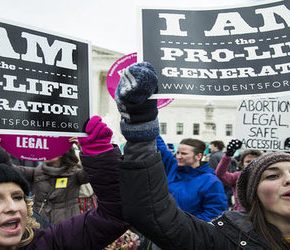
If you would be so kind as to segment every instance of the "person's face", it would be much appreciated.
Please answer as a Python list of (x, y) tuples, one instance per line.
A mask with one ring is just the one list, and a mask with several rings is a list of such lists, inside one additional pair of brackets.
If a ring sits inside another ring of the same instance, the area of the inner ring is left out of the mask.
[(202, 154), (197, 154), (196, 156), (193, 150), (193, 147), (185, 144), (180, 144), (177, 151), (176, 156), (176, 158), (178, 162), (178, 166), (188, 166), (197, 167), (200, 165), (200, 161), (202, 156)]
[(279, 162), (269, 166), (263, 173), (261, 177), (260, 183), (258, 184), (257, 193), (258, 197), (262, 204), (264, 208), (265, 214), (266, 219), (274, 225), (278, 226), (279, 220), (283, 222), (290, 220), (290, 162)]
[(25, 227), (27, 222), (27, 209), (24, 192), (22, 190), (19, 185), (11, 182), (6, 183), (0, 183), (0, 247), (10, 247), (18, 245), (25, 231)]
[(249, 154), (245, 156), (243, 160), (243, 165), (242, 163), (243, 167), (247, 167), (251, 161), (257, 158), (257, 156)]
[(210, 144), (210, 152), (213, 153), (219, 151), (217, 147), (213, 144)]

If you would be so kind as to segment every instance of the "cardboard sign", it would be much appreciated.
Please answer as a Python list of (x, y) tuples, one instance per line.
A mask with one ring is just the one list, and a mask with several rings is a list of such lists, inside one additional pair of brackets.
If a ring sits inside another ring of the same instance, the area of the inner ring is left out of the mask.
[(86, 42), (74, 40), (68, 38), (10, 23), (0, 21), (0, 115), (0, 127), (1, 133), (12, 134), (49, 135), (78, 135), (83, 134), (85, 122), (90, 118), (89, 100), (89, 57), (90, 45)]
[(246, 99), (242, 100), (238, 108), (237, 118), (236, 137), (243, 142), (243, 147), (247, 149), (254, 149), (272, 151), (282, 151), (286, 150), (289, 151), (289, 148), (284, 146), (286, 140), (290, 135), (290, 101), (289, 97), (281, 97), (277, 98)]
[(25, 160), (36, 161), (43, 161), (52, 159), (56, 157), (61, 156), (65, 153), (70, 149), (72, 145), (69, 141), (69, 137), (38, 136), (14, 135), (0, 135), (1, 143), (0, 141), (0, 146), (4, 148), (8, 153), (19, 159)]
[[(107, 76), (107, 88), (109, 92), (113, 99), (115, 96), (115, 91), (117, 87), (123, 70), (127, 67), (137, 62), (137, 53), (132, 53), (121, 58), (114, 63), (109, 70)], [(174, 100), (172, 99), (158, 99), (157, 104), (158, 108), (161, 108), (166, 106)]]
[(159, 90), (156, 97), (190, 98), (205, 96), (219, 98), (255, 95), (259, 94), (266, 95), (273, 93), (290, 92), (290, 65), (289, 61), (290, 45), (290, 1), (270, 1), (266, 4), (225, 9), (182, 10), (178, 9), (156, 9), (142, 8), (140, 17), (142, 24), (141, 34), (142, 48), (137, 55), (141, 55), (141, 59), (152, 63), (157, 72), (159, 80)]

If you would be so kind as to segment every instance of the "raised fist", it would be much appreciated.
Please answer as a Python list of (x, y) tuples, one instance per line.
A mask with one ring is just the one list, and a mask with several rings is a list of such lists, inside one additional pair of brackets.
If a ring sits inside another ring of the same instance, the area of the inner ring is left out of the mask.
[(231, 157), (232, 156), (233, 156), (236, 151), (237, 150), (241, 148), (242, 146), (242, 142), (240, 140), (236, 139), (232, 139), (228, 144), (227, 146), (226, 155)]
[(128, 123), (141, 123), (150, 121), (154, 120), (157, 116), (158, 112), (157, 107), (157, 99), (148, 99), (152, 94), (156, 93), (158, 87), (157, 85), (158, 81), (157, 76), (154, 69), (150, 64), (146, 62), (137, 63), (130, 66), (123, 71), (122, 75), (115, 93), (115, 98), (117, 105), (119, 111), (121, 115), (123, 120)]

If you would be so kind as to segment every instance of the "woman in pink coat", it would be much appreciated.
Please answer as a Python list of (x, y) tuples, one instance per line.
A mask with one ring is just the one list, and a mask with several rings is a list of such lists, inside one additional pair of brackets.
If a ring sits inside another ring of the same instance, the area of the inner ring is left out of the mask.
[[(233, 192), (234, 199), (234, 203), (233, 210), (242, 211), (244, 211), (244, 209), (241, 205), (238, 199), (237, 194), (237, 189), (236, 185), (239, 177), (240, 177), (241, 171), (237, 171), (232, 173), (228, 171), (228, 169), (231, 163), (231, 158), (234, 154), (237, 149), (241, 148), (242, 144), (242, 142), (238, 140), (231, 140), (228, 145), (226, 153), (224, 154), (217, 167), (215, 171), (216, 174), (219, 178), (224, 184), (225, 185), (231, 187)], [(256, 158), (262, 154), (261, 151), (257, 150), (245, 150), (242, 154), (241, 156), (240, 163), (241, 170), (247, 166), (252, 160)]]

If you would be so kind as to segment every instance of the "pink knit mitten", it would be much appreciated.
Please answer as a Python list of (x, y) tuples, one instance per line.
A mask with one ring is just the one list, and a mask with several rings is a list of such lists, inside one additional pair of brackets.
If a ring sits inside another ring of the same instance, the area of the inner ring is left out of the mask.
[(111, 142), (111, 138), (113, 134), (112, 130), (103, 122), (102, 123), (102, 118), (98, 116), (93, 116), (89, 121), (87, 125), (86, 126), (85, 132), (87, 133), (87, 137), (84, 137), (78, 138), (81, 148), (82, 151), (84, 155), (96, 155), (113, 149), (113, 145), (109, 142)]

